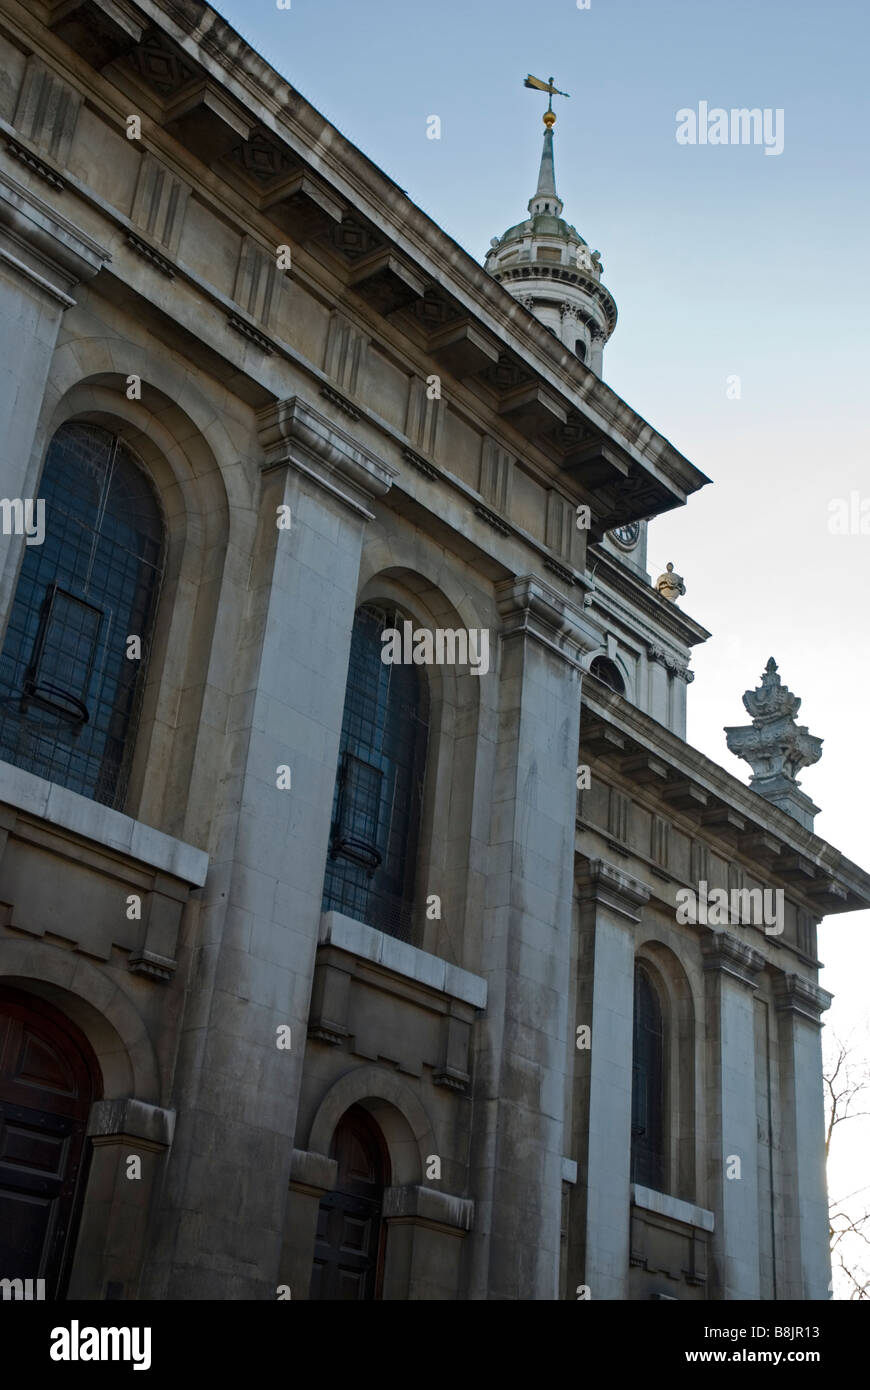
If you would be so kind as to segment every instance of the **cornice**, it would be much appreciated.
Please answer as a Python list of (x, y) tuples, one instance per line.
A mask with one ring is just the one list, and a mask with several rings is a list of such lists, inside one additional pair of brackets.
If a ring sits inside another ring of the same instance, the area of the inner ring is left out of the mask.
[[(666, 765), (672, 776), (662, 788), (663, 798), (667, 790), (696, 789), (703, 805), (712, 800), (711, 813), (719, 802), (726, 812), (733, 811), (747, 824), (737, 844), (755, 838), (773, 837), (780, 850), (766, 868), (768, 876), (782, 877), (783, 861), (790, 860), (797, 876), (789, 888), (793, 897), (821, 916), (870, 907), (870, 875), (817, 835), (658, 722), (621, 697), (592, 682), (584, 683), (583, 702), (585, 712), (619, 734), (612, 756), (620, 758), (644, 751)], [(822, 902), (811, 899), (811, 886), (824, 891), (824, 883), (832, 881), (836, 889)], [(581, 726), (581, 754), (584, 734)], [(803, 875), (802, 865), (810, 872)], [(751, 847), (745, 851), (752, 858)]]
[(3, 242), (2, 259), (66, 307), (75, 303), (70, 292), (78, 283), (92, 279), (111, 258), (109, 252), (4, 169), (0, 168), (0, 236)]
[(605, 907), (633, 924), (640, 922), (640, 910), (650, 899), (652, 892), (649, 887), (617, 867), (601, 859), (590, 859), (580, 864), (575, 876), (575, 896), (581, 906), (592, 904)]
[(549, 289), (556, 296), (565, 285), (576, 287), (584, 292), (600, 306), (602, 317), (607, 326), (606, 340), (612, 335), (617, 321), (617, 307), (612, 294), (606, 286), (570, 266), (540, 262), (527, 261), (492, 271), (492, 278), (499, 282), (527, 283), (531, 286), (545, 290)]
[(715, 971), (732, 978), (752, 989), (756, 989), (756, 978), (764, 968), (766, 963), (765, 957), (755, 949), (726, 931), (714, 931), (700, 938), (704, 972)]
[(519, 353), (527, 364), (602, 433), (618, 439), (626, 454), (671, 495), (669, 505), (663, 497), (661, 510), (684, 503), (686, 496), (710, 480), (567, 350), (468, 254), (409, 199), (405, 192), (345, 138), (208, 6), (193, 0), (142, 0), (130, 9), (161, 30), (233, 100), (249, 110), (255, 123), (284, 142), (291, 152), (380, 229), (438, 285), (445, 285), (468, 314), (482, 322), (504, 346)]
[[(674, 916), (676, 891), (687, 888), (697, 894), (698, 882), (689, 877), (689, 869), (680, 874), (670, 863), (666, 868), (636, 843), (628, 845), (615, 841), (602, 824), (578, 816), (575, 820), (575, 854), (577, 863), (594, 858), (607, 847), (648, 876), (650, 898), (671, 920)], [(634, 788), (623, 783), (618, 785), (602, 777), (602, 785), (623, 791), (652, 815), (663, 815), (689, 839), (698, 838), (697, 828), (685, 823), (670, 807), (665, 808), (652, 797), (644, 796), (644, 787)], [(822, 962), (805, 952), (795, 939), (765, 936), (765, 947), (777, 953), (785, 952), (816, 973), (822, 968)], [(816, 926), (824, 913), (820, 906), (813, 915), (802, 905), (796, 909), (811, 916)], [(734, 852), (723, 843), (715, 847), (722, 858)], [(793, 901), (792, 895), (787, 893), (789, 901)], [(769, 968), (772, 962), (769, 956), (767, 960)], [(764, 877), (760, 868), (756, 871)]]
[[(186, 284), (221, 311), (224, 321), (259, 347), (265, 356), (275, 355), (302, 371), (322, 395), (355, 420), (362, 419), (400, 451), (404, 458), (428, 479), (448, 486), (475, 510), (480, 506), (486, 515), (494, 515), (477, 492), (464, 481), (412, 449), (404, 433), (358, 400), (351, 401), (336, 391), (329, 376), (291, 344), (278, 338), (268, 338), (243, 318), (235, 301), (206, 281), (176, 256), (170, 259), (145, 243), (136, 224), (71, 174), (66, 175), (67, 187), (121, 231), (127, 248), (160, 271), (161, 278)], [(507, 540), (518, 540), (531, 551), (536, 561), (551, 569), (561, 581), (584, 592), (591, 586), (585, 571), (563, 564), (545, 543), (508, 518), (499, 516), (496, 530)], [(464, 383), (459, 382), (450, 406), (475, 429), (483, 425), (492, 438), (514, 453), (518, 442), (500, 431), (499, 417), (492, 418), (480, 398), (472, 395)], [(231, 363), (236, 371), (247, 375), (255, 399), (275, 394), (265, 375), (254, 372), (243, 356), (228, 357), (219, 340), (208, 340), (203, 329), (205, 345)], [(146, 298), (152, 309), (186, 332), (186, 328), (156, 296), (147, 299), (144, 286), (137, 286), (126, 277), (123, 256), (116, 262), (105, 252), (105, 270), (136, 294)], [(525, 458), (522, 464), (540, 486), (561, 492), (574, 505), (570, 480), (550, 464), (550, 470)], [(505, 555), (484, 545), (463, 530), (462, 535), (507, 571), (515, 567)], [(427, 369), (425, 355), (408, 352), (408, 358), (423, 375)], [(179, 177), (186, 171), (175, 160), (166, 161)], [(8, 133), (13, 129), (0, 117), (0, 133)], [(317, 294), (317, 288), (305, 280), (307, 291)], [(61, 295), (61, 302), (68, 308), (74, 301)], [(387, 354), (391, 345), (378, 343)], [(407, 492), (419, 502), (412, 487)], [(404, 479), (400, 475), (397, 487), (402, 488)], [(347, 305), (341, 304), (342, 312), (349, 313)], [(166, 152), (160, 148), (161, 159), (166, 159)]]
[(669, 651), (660, 645), (652, 644), (648, 650), (648, 658), (651, 663), (662, 665), (676, 677), (688, 684), (694, 681), (695, 675)]
[(773, 990), (776, 1012), (781, 1013), (790, 1013), (819, 1027), (821, 1013), (829, 1009), (833, 1001), (833, 996), (816, 984), (795, 973), (784, 973), (775, 977), (773, 983)]
[[(355, 419), (363, 419), (426, 478), (449, 487), (474, 509), (483, 504), (480, 494), (455, 475), (415, 452), (402, 432), (358, 400), (351, 401), (336, 391), (329, 376), (289, 343), (277, 338), (266, 338), (242, 320), (236, 302), (205, 281), (176, 256), (172, 261), (146, 244), (131, 220), (71, 175), (66, 178), (69, 189), (92, 206), (122, 232), (126, 245), (139, 257), (153, 265), (167, 281), (182, 281), (220, 310), (224, 320), (260, 346), (264, 354), (277, 356), (303, 372), (320, 394)], [(498, 530), (504, 538), (520, 540), (544, 566), (550, 566), (561, 580), (584, 591), (590, 586), (584, 571), (561, 564), (543, 542), (509, 519), (501, 518)], [(513, 452), (517, 443), (498, 433), (498, 420), (483, 419), (483, 406), (478, 398), (476, 416), (461, 384), (453, 405), (461, 419), (471, 419), (475, 428), (481, 422), (497, 441)], [(539, 485), (559, 491), (560, 482), (573, 506), (568, 480), (537, 466), (532, 474)], [(137, 295), (145, 292), (124, 278), (124, 262), (113, 262), (107, 252), (100, 263)], [(262, 397), (273, 393), (263, 377), (250, 372), (250, 382)], [(43, 207), (62, 225), (77, 229), (26, 189), (26, 197)], [(506, 557), (481, 545), (481, 551), (508, 570), (512, 567)], [(166, 315), (171, 323), (177, 322), (156, 298), (148, 301), (152, 308)], [(240, 373), (246, 370), (244, 358), (227, 358)], [(221, 343), (204, 339), (214, 352), (221, 354)], [(0, 134), (12, 129), (0, 117)], [(61, 302), (68, 308), (73, 299), (61, 297)], [(423, 360), (414, 363), (422, 373), (425, 369)], [(404, 484), (401, 474), (396, 470), (399, 488)], [(466, 540), (470, 538), (468, 530), (461, 532)], [(408, 496), (415, 496), (414, 489), (408, 489)], [(81, 234), (86, 245), (92, 244)]]
[(709, 639), (712, 634), (698, 622), (680, 609), (660, 597), (652, 586), (644, 583), (598, 544), (589, 545), (586, 568), (594, 573), (596, 587), (600, 584), (629, 601), (633, 613), (639, 610), (652, 623), (664, 631), (682, 646), (690, 648)]
[[(359, 442), (300, 397), (294, 396), (267, 406), (257, 414), (258, 434), (265, 457), (265, 470), (289, 465), (308, 473), (353, 509), (371, 518), (365, 502), (386, 496), (399, 471), (362, 446)], [(352, 491), (348, 494), (335, 485), (337, 480)], [(319, 466), (314, 473), (308, 465), (312, 462)]]
[(546, 647), (579, 672), (583, 654), (600, 644), (601, 634), (589, 621), (585, 614), (539, 576), (524, 575), (502, 581), (495, 586), (496, 605), (502, 621), (501, 634), (503, 642), (519, 636), (527, 637)]

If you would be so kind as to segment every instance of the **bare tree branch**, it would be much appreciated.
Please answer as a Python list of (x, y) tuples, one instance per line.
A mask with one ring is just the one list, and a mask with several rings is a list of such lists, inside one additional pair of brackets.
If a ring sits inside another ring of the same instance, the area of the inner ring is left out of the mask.
[[(870, 1248), (870, 1213), (866, 1206), (867, 1185), (848, 1194), (831, 1200), (829, 1206), (829, 1236), (832, 1255), (843, 1278), (850, 1300), (870, 1300), (870, 1273), (862, 1267), (861, 1253), (864, 1247)], [(857, 1049), (851, 1038), (844, 1040), (834, 1037), (824, 1072), (826, 1115), (825, 1153), (828, 1159), (835, 1131), (848, 1120), (868, 1117), (870, 1111), (859, 1107), (870, 1095), (870, 1065), (864, 1055), (856, 1055)]]

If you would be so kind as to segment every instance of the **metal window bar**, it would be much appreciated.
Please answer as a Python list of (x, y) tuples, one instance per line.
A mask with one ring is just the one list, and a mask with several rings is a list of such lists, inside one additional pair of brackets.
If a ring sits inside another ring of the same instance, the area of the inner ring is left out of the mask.
[(111, 803), (115, 809), (122, 809), (125, 800), (135, 751), (135, 734), (139, 726), (148, 680), (151, 655), (155, 631), (155, 624), (165, 577), (165, 547), (159, 568), (154, 571), (153, 585), (148, 608), (140, 622), (142, 647), (138, 668), (135, 672), (131, 697), (129, 701), (128, 730), (118, 763), (115, 789)]
[(664, 1017), (655, 987), (644, 972), (638, 968), (635, 975), (634, 1010), (631, 1171), (632, 1180), (655, 1190), (662, 1190), (665, 1179), (664, 1164)]
[[(423, 772), (428, 723), (425, 713), (429, 691), (416, 670), (382, 664), (380, 635), (385, 627), (401, 625), (405, 615), (367, 605), (358, 612), (355, 622), (342, 728), (340, 761), (334, 799), (333, 836), (325, 873), (323, 907), (342, 912), (408, 942), (412, 939), (414, 924), (413, 894), (417, 836), (422, 802)], [(366, 808), (352, 799), (361, 794), (364, 781), (370, 799)], [(370, 803), (377, 793), (377, 809)], [(351, 828), (357, 815), (356, 832)]]
[[(62, 426), (51, 442), (41, 489), (49, 520), (43, 545), (26, 550), (0, 659), (0, 757), (116, 808), (123, 807), (144, 688), (165, 556), (165, 524), (144, 467), (119, 440), (100, 427), (78, 423)], [(53, 625), (59, 614), (55, 597), (51, 627), (46, 628), (44, 600), (51, 589), (69, 595), (68, 618), (77, 604), (101, 611), (106, 620), (93, 662), (88, 696), (77, 681), (70, 692), (67, 671), (49, 674), (43, 659), (57, 645)], [(127, 661), (125, 637), (131, 630), (142, 637), (142, 660)], [(76, 702), (86, 705), (87, 725)], [(27, 678), (38, 688), (27, 692)], [(48, 690), (47, 681), (62, 690)]]
[(589, 674), (596, 678), (613, 691), (621, 695), (625, 695), (625, 685), (621, 674), (616, 664), (607, 658), (599, 656), (594, 658), (589, 668)]
[(338, 801), (338, 812), (334, 826), (331, 852), (333, 857), (342, 856), (365, 868), (371, 873), (381, 864), (383, 856), (378, 848), (378, 826), (383, 774), (381, 770), (346, 750), (342, 760)]
[(102, 609), (79, 598), (55, 583), (48, 588), (30, 667), (25, 677), (22, 710), (32, 701), (54, 711), (78, 724), (88, 724), (90, 717), (87, 699), (93, 673), (103, 615)]

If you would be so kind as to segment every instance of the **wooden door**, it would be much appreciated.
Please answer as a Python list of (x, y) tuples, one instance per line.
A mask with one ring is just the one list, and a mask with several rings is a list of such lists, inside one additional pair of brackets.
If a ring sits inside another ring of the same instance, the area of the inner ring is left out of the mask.
[(88, 1043), (65, 1017), (40, 999), (0, 987), (0, 1278), (44, 1279), (47, 1300), (61, 1296), (71, 1251), (90, 1104), (99, 1090), (99, 1071)]
[(311, 1299), (363, 1301), (379, 1298), (383, 1233), (381, 1218), (384, 1187), (389, 1180), (388, 1159), (381, 1132), (364, 1109), (355, 1105), (345, 1113), (335, 1131), (330, 1155), (338, 1162), (337, 1187), (320, 1202), (310, 1294)]

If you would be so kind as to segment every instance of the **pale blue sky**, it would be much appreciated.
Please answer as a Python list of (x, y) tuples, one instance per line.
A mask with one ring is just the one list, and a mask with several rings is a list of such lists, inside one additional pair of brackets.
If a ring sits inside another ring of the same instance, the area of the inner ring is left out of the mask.
[[(585, 11), (572, 0), (367, 0), (293, 0), (289, 11), (260, 0), (223, 0), (220, 10), (269, 62), (478, 260), (492, 237), (526, 215), (540, 153), (542, 98), (521, 86), (526, 72), (554, 79), (571, 97), (556, 101), (556, 175), (567, 218), (601, 255), (620, 318), (604, 359), (605, 380), (712, 478), (715, 485), (651, 528), (649, 554), (653, 577), (671, 559), (688, 584), (681, 606), (715, 634), (696, 654), (689, 703), (689, 740), (741, 778), (745, 767), (727, 752), (721, 726), (745, 722), (740, 697), (774, 654), (784, 680), (804, 701), (800, 719), (825, 740), (823, 760), (803, 775), (803, 787), (823, 809), (815, 828), (849, 857), (870, 868), (867, 802), (870, 782), (868, 594), (870, 536), (831, 536), (827, 503), (854, 490), (870, 498), (867, 325), (870, 320), (868, 177), (870, 7), (862, 0), (593, 0)], [(820, 932), (824, 985), (838, 996), (827, 1022), (845, 1032), (867, 1013), (870, 913), (830, 919)], [(680, 146), (675, 141), (676, 111), (703, 101), (712, 106), (784, 109), (784, 151), (769, 157), (760, 146)], [(426, 117), (441, 116), (442, 139), (426, 139)], [(741, 399), (726, 398), (726, 377), (740, 376)]]

